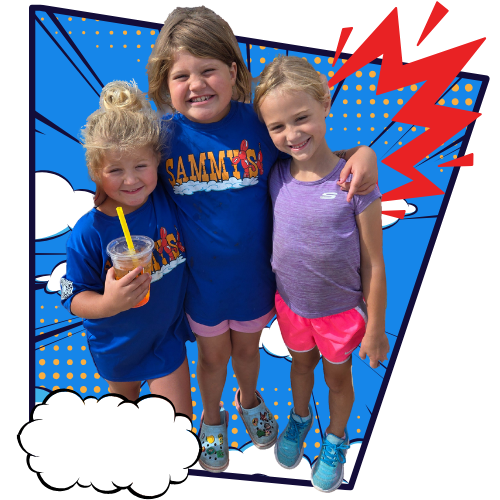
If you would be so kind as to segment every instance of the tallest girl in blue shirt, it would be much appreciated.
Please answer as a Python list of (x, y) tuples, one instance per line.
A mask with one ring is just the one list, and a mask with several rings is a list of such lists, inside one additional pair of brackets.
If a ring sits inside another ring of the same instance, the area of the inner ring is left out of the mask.
[[(149, 94), (159, 109), (171, 108), (169, 128), (171, 147), (160, 163), (159, 176), (178, 208), (187, 248), (187, 262), (190, 272), (185, 307), (188, 320), (197, 339), (199, 356), (197, 368), (198, 380), (204, 409), (199, 431), (203, 449), (199, 463), (205, 469), (216, 472), (225, 470), (228, 465), (227, 412), (219, 405), (226, 378), (228, 361), (230, 357), (239, 386), (235, 396), (235, 405), (255, 446), (268, 449), (276, 440), (278, 424), (256, 389), (260, 363), (259, 342), (262, 329), (274, 316), (275, 279), (270, 264), (272, 228), (272, 216), (267, 185), (269, 170), (279, 155), (266, 130), (249, 104), (251, 80), (233, 33), (225, 21), (205, 7), (175, 9), (169, 16), (158, 37), (148, 64)], [(358, 163), (355, 181), (364, 180), (373, 189), (377, 177), (375, 155), (369, 148), (362, 148), (356, 155)]]

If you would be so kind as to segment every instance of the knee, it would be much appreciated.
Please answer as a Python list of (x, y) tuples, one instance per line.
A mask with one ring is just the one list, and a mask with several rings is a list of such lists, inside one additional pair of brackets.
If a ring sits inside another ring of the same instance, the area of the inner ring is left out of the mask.
[(216, 371), (222, 367), (226, 367), (229, 361), (230, 356), (230, 352), (225, 350), (221, 350), (221, 351), (199, 354), (198, 367), (204, 369), (211, 371)]
[(328, 377), (330, 378), (325, 377), (325, 381), (331, 393), (335, 394), (339, 394), (349, 392), (353, 392), (353, 386), (351, 377), (340, 377), (336, 378)]
[(118, 383), (108, 382), (109, 388), (110, 393), (118, 394), (124, 397), (130, 401), (135, 401), (139, 398), (140, 394), (140, 382)]
[(313, 358), (307, 361), (301, 360), (300, 362), (296, 359), (292, 358), (292, 370), (296, 373), (300, 375), (305, 375), (313, 373), (317, 365), (319, 360), (319, 355), (317, 358)]
[(231, 354), (232, 358), (238, 362), (251, 362), (260, 357), (259, 347), (258, 346), (233, 346)]

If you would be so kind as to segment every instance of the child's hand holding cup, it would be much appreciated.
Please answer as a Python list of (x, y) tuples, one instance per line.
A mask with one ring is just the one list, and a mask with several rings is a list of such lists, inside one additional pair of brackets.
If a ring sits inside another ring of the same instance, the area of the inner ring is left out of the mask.
[[(115, 280), (120, 280), (137, 268), (142, 266), (143, 270), (139, 274), (147, 273), (151, 276), (152, 266), (151, 259), (154, 246), (153, 240), (146, 236), (140, 236), (132, 235), (131, 237), (135, 253), (129, 250), (125, 236), (111, 241), (108, 245), (106, 250), (112, 261)], [(122, 301), (126, 299), (130, 300), (138, 291), (142, 294), (139, 289), (143, 283), (133, 283), (137, 275), (123, 283), (122, 290), (113, 290), (112, 293)], [(132, 307), (140, 307), (144, 305), (149, 301), (150, 291), (150, 281), (149, 281), (147, 294)], [(109, 276), (113, 279), (113, 274)]]

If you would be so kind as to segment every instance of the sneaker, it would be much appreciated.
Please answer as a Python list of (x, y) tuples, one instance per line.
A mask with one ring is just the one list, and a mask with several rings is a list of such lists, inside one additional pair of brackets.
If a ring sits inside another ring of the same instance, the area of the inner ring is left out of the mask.
[(251, 409), (246, 409), (241, 406), (240, 401), (240, 390), (238, 389), (235, 396), (236, 408), (241, 417), (243, 422), (254, 445), (260, 449), (266, 449), (272, 447), (276, 441), (278, 432), (278, 425), (273, 415), (266, 406), (260, 394), (256, 390), (256, 396), (259, 401), (259, 405)]
[(332, 434), (327, 434), (323, 440), (320, 454), (313, 466), (311, 476), (312, 483), (315, 489), (324, 492), (330, 492), (335, 490), (342, 484), (345, 459), (345, 456), (349, 447), (349, 440), (346, 428), (345, 433), (345, 438), (341, 439)]
[(227, 431), (229, 415), (220, 404), (220, 425), (206, 425), (204, 422), (204, 416), (202, 412), (199, 436), (202, 448), (199, 463), (202, 468), (208, 471), (215, 472), (221, 472), (227, 469), (229, 462), (229, 455), (227, 435)]
[(295, 414), (292, 408), (290, 413), (290, 417), (287, 425), (285, 429), (278, 439), (274, 449), (275, 456), (278, 463), (283, 467), (287, 469), (292, 469), (298, 466), (302, 458), (304, 451), (303, 443), (312, 425), (312, 407), (309, 405), (308, 409), (310, 414), (308, 418), (301, 417)]

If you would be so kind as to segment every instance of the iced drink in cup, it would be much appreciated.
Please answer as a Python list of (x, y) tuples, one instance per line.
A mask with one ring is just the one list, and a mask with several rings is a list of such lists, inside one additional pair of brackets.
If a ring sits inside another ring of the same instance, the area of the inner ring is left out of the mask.
[[(152, 252), (154, 247), (154, 243), (152, 239), (146, 236), (138, 236), (132, 235), (131, 237), (135, 251), (135, 254), (129, 250), (125, 237), (121, 237), (111, 241), (108, 245), (106, 250), (112, 261), (113, 266), (115, 270), (116, 279), (120, 279), (130, 272), (140, 266), (144, 267), (144, 272), (151, 274), (152, 268)], [(144, 305), (148, 302), (150, 294), (149, 288), (146, 296), (137, 304), (133, 307), (139, 307)]]

